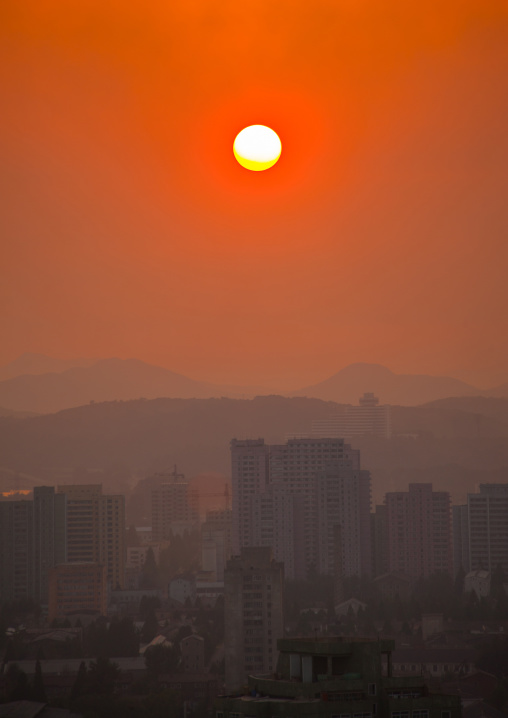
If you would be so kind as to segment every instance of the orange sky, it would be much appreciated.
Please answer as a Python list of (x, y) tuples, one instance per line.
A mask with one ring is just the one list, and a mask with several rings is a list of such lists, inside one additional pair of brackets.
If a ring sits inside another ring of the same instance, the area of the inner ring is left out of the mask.
[[(56, 356), (134, 356), (202, 380), (293, 388), (321, 380), (353, 361), (379, 362), (396, 371), (454, 375), (487, 387), (508, 380), (507, 282), (508, 192), (508, 3), (476, 0), (415, 3), (371, 0), (154, 0), (150, 3), (126, 0), (3, 0), (0, 7), (0, 163), (2, 242), (0, 249), (0, 364), (28, 350)], [(231, 145), (238, 130), (255, 122), (270, 125), (282, 138), (283, 154), (278, 164), (268, 172), (249, 173), (235, 162)]]

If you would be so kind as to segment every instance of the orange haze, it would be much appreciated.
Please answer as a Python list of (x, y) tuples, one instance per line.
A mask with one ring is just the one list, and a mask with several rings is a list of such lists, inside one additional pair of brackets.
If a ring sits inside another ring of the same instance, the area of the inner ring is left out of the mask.
[[(154, 0), (150, 3), (130, 0), (3, 0), (0, 10), (0, 171), (3, 233), (0, 254), (0, 365), (29, 350), (57, 356), (135, 356), (201, 380), (295, 387), (321, 380), (354, 360), (383, 363), (395, 371), (451, 374), (486, 386), (508, 380), (507, 284), (508, 188), (508, 11), (506, 2), (374, 0)], [(272, 127), (281, 137), (284, 153), (276, 166), (263, 174), (246, 172), (234, 160), (231, 142), (243, 126), (260, 123)]]

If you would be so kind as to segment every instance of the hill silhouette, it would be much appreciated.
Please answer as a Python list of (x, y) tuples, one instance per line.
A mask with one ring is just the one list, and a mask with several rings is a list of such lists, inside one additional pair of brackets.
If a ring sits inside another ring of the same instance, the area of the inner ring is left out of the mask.
[(50, 413), (73, 407), (81, 406), (94, 401), (98, 402), (144, 398), (152, 399), (161, 397), (184, 398), (199, 398), (246, 394), (253, 395), (255, 389), (247, 387), (224, 387), (193, 380), (164, 368), (148, 364), (136, 359), (123, 359), (112, 358), (96, 361), (90, 366), (74, 367), (64, 371), (40, 374), (25, 374), (0, 382), (0, 405), (16, 411), (28, 411), (40, 413)]
[[(336, 404), (315, 399), (268, 396), (250, 400), (220, 399), (164, 399), (98, 403), (32, 418), (0, 420), (0, 454), (3, 466), (12, 471), (42, 477), (46, 483), (57, 483), (62, 469), (88, 469), (96, 472), (115, 465), (123, 467), (117, 486), (128, 493), (134, 474), (143, 477), (176, 465), (188, 476), (211, 472), (230, 476), (229, 442), (233, 438), (264, 438), (269, 443), (283, 442), (291, 434), (309, 434), (312, 420), (326, 417), (341, 407)], [(449, 400), (437, 406), (393, 407), (394, 438), (388, 440), (365, 436), (352, 443), (362, 451), (362, 465), (373, 473), (373, 497), (377, 502), (384, 491), (406, 488), (409, 480), (430, 481), (461, 496), (470, 491), (481, 481), (506, 481), (508, 477), (508, 400), (486, 400), (468, 399), (468, 406), (460, 406), (462, 400)]]
[(379, 364), (356, 363), (348, 366), (324, 381), (291, 393), (292, 396), (308, 396), (336, 402), (356, 404), (360, 396), (365, 392), (374, 392), (382, 404), (413, 406), (439, 399), (458, 396), (480, 396), (482, 391), (455, 378), (423, 375), (397, 374)]
[(83, 358), (64, 360), (37, 353), (24, 353), (12, 361), (5, 365), (0, 367), (0, 381), (27, 374), (32, 375), (37, 375), (49, 373), (60, 373), (69, 369), (77, 367), (86, 367), (91, 366), (98, 361), (98, 359), (88, 358)]

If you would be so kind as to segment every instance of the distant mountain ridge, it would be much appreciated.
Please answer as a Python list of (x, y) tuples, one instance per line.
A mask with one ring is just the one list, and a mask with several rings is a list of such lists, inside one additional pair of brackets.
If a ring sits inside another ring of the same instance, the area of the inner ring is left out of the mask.
[[(19, 372), (23, 373), (0, 380), (0, 405), (7, 412), (26, 412), (49, 413), (97, 402), (124, 400), (167, 398), (249, 398), (259, 395), (275, 394), (261, 387), (220, 385), (195, 380), (162, 367), (149, 364), (137, 359), (90, 359), (60, 360), (36, 354), (26, 354), (0, 369), (0, 377)], [(279, 392), (282, 396), (315, 398), (345, 404), (357, 404), (360, 396), (367, 392), (373, 392), (382, 403), (404, 406), (415, 406), (450, 397), (488, 396), (501, 398), (508, 397), (508, 383), (485, 392), (456, 378), (421, 375), (397, 374), (379, 364), (357, 363), (346, 367), (322, 382), (291, 392)], [(52, 372), (43, 370), (52, 366)]]
[(218, 386), (194, 380), (161, 367), (151, 365), (136, 359), (122, 359), (112, 358), (95, 361), (91, 366), (69, 368), (65, 371), (40, 374), (23, 374), (0, 382), (0, 406), (17, 411), (28, 411), (42, 413), (50, 413), (95, 402), (137, 399), (141, 398), (154, 399), (162, 397), (177, 398), (208, 398), (224, 396), (235, 397), (255, 395), (257, 389), (249, 387)]
[(39, 375), (49, 373), (60, 373), (69, 369), (79, 367), (87, 367), (91, 366), (100, 360), (96, 358), (59, 359), (38, 353), (24, 353), (12, 361), (5, 365), (0, 367), (0, 381), (27, 374), (32, 375)]
[[(75, 475), (77, 483), (88, 483), (82, 472), (86, 469), (124, 473), (127, 478), (120, 479), (115, 492), (126, 490), (129, 475), (141, 470), (146, 477), (176, 464), (188, 477), (205, 472), (217, 472), (228, 477), (231, 471), (230, 442), (232, 438), (264, 438), (267, 443), (283, 443), (287, 436), (310, 434), (312, 421), (326, 418), (340, 408), (335, 404), (316, 399), (267, 396), (254, 399), (164, 399), (98, 403), (26, 419), (0, 419), (0, 466), (7, 472), (3, 490), (29, 487), (33, 484), (15, 480), (15, 476), (23, 474), (39, 478), (40, 484), (55, 485), (61, 476)], [(415, 407), (393, 407), (392, 418), (394, 435), (392, 439), (369, 436), (358, 437), (352, 445), (360, 450), (362, 467), (372, 472), (374, 502), (380, 502), (384, 491), (407, 490), (408, 481), (433, 482), (443, 490), (453, 491), (462, 501), (466, 491), (474, 491), (479, 482), (506, 482), (508, 473), (508, 399), (465, 399), (443, 400), (434, 405)]]
[(472, 396), (484, 395), (483, 391), (456, 378), (421, 375), (396, 374), (382, 365), (362, 363), (356, 363), (348, 366), (324, 381), (291, 393), (290, 396), (305, 396), (343, 403), (357, 404), (360, 396), (365, 392), (372, 392), (379, 398), (380, 403), (404, 406), (414, 406), (449, 397)]

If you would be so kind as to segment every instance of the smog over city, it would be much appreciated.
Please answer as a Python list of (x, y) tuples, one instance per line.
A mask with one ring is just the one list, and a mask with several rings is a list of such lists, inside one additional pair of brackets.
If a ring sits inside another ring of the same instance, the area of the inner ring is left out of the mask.
[(4, 0), (0, 9), (0, 219), (0, 718), (500, 718), (508, 712), (508, 5), (502, 0), (412, 3), (366, 0), (202, 0), (142, 3), (135, 0)]

